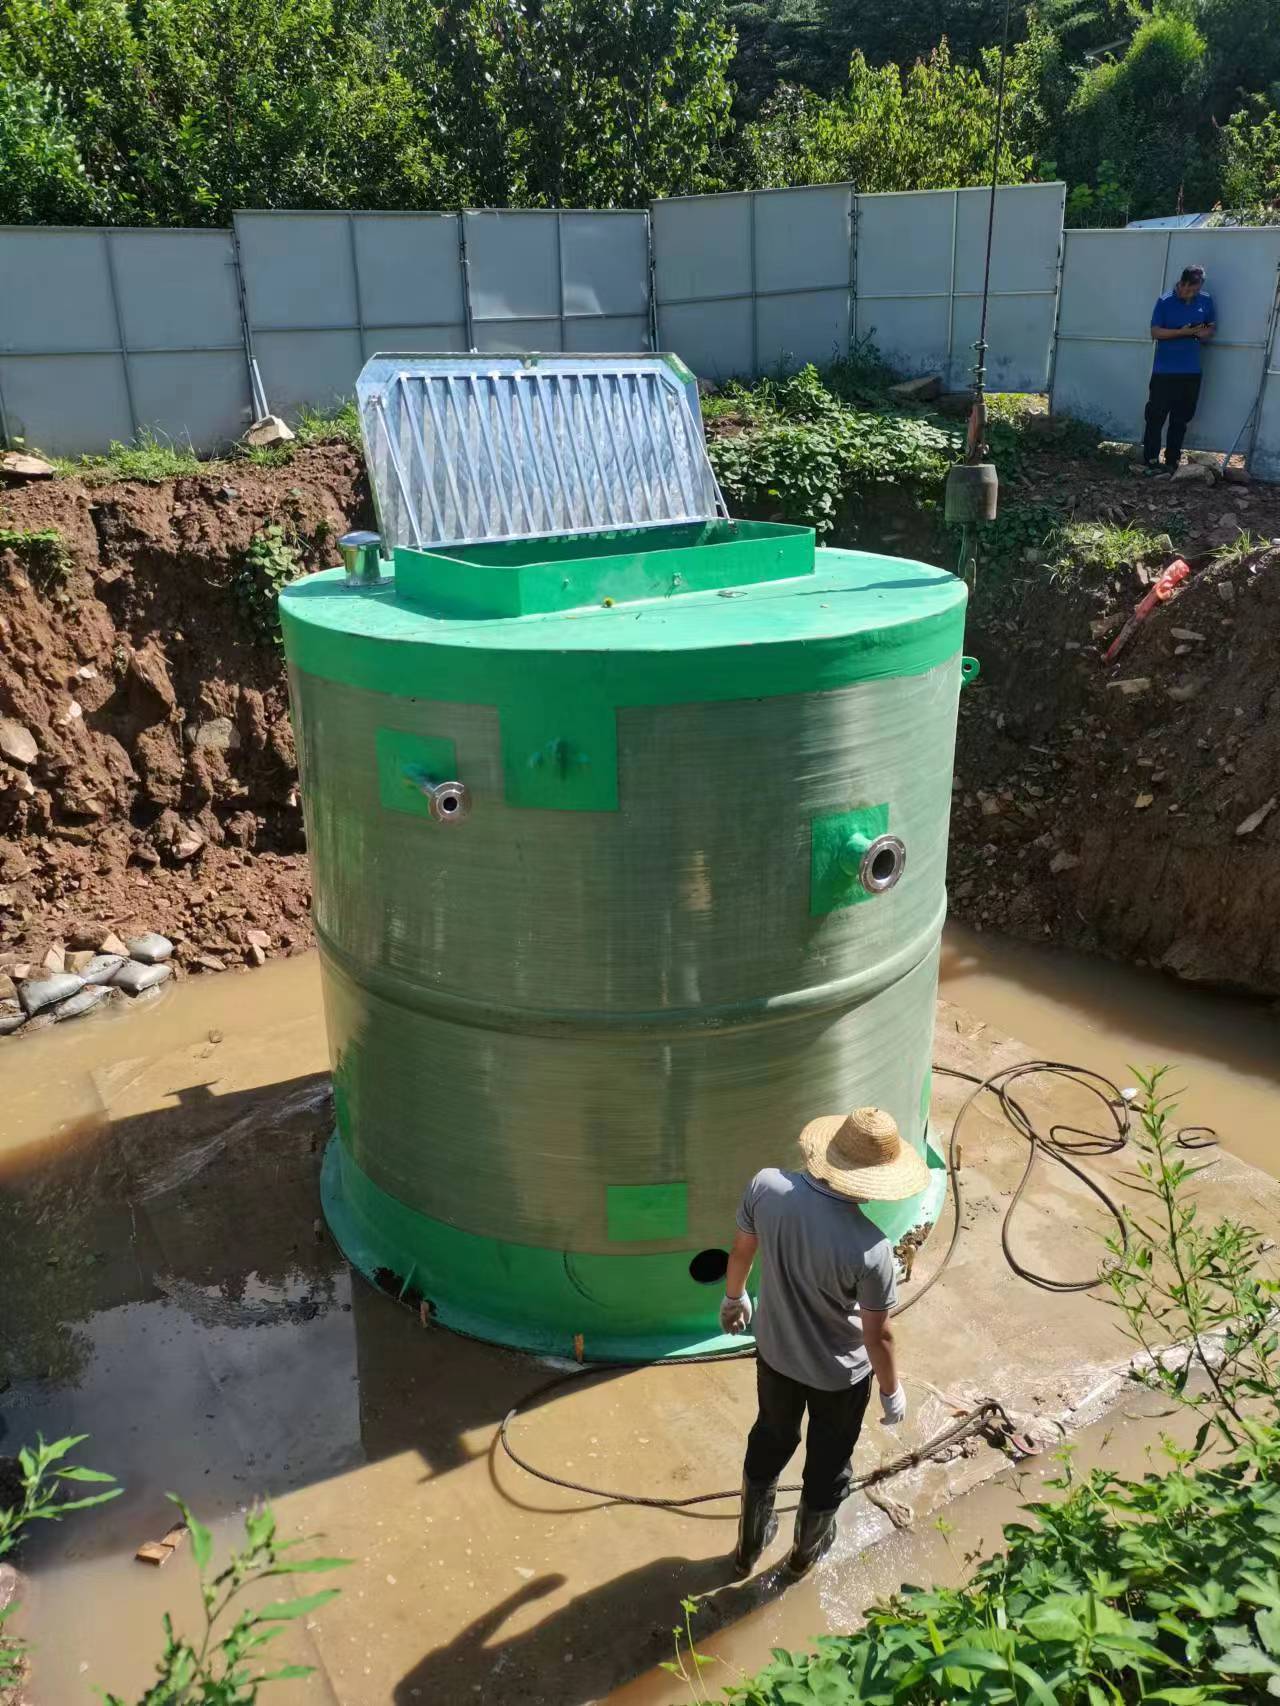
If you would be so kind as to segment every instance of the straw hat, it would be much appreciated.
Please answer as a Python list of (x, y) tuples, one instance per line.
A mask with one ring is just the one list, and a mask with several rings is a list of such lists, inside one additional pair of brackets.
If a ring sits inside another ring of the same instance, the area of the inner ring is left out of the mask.
[(893, 1117), (883, 1109), (865, 1106), (849, 1114), (820, 1117), (804, 1127), (798, 1140), (809, 1172), (824, 1184), (856, 1201), (899, 1201), (923, 1191), (928, 1182), (928, 1167), (922, 1156), (910, 1145), (903, 1142)]

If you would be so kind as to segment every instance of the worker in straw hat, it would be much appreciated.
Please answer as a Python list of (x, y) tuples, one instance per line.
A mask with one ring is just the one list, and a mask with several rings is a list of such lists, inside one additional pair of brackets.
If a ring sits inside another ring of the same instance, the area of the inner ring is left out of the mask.
[[(809, 1413), (802, 1491), (787, 1568), (795, 1576), (805, 1575), (834, 1541), (837, 1510), (850, 1489), (852, 1455), (876, 1375), (885, 1426), (903, 1422), (907, 1408), (896, 1365), (889, 1316), (895, 1302), (895, 1257), (889, 1241), (858, 1205), (865, 1202), (905, 1200), (925, 1189), (928, 1168), (885, 1110), (866, 1106), (849, 1114), (816, 1119), (799, 1134), (805, 1170), (766, 1168), (750, 1180), (739, 1210), (719, 1319), (726, 1333), (740, 1333), (754, 1322), (759, 1412), (747, 1443), (735, 1570), (748, 1575), (778, 1530), (774, 1507), (778, 1478), (799, 1443), (802, 1418)], [(754, 1311), (746, 1283), (758, 1251), (762, 1261)]]

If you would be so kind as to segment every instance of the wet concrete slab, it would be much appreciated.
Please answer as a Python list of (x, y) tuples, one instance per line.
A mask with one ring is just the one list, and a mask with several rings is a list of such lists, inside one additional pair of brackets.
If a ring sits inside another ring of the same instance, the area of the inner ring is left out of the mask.
[[(0, 1158), (0, 1242), (7, 1270), (0, 1327), (0, 1454), (35, 1434), (90, 1433), (81, 1457), (120, 1476), (124, 1497), (39, 1536), (26, 1557), (33, 1584), (24, 1627), (36, 1644), (39, 1706), (89, 1702), (93, 1684), (140, 1694), (149, 1681), (163, 1608), (187, 1618), (197, 1611), (189, 1553), (157, 1573), (131, 1561), (136, 1545), (167, 1527), (166, 1490), (181, 1491), (226, 1542), (252, 1500), (270, 1497), (289, 1533), (323, 1535), (322, 1550), (351, 1558), (340, 1600), (292, 1630), (288, 1654), (318, 1666), (310, 1682), (279, 1686), (277, 1701), (539, 1703), (586, 1706), (665, 1658), (682, 1597), (708, 1595), (702, 1626), (751, 1628), (761, 1663), (771, 1642), (850, 1625), (868, 1598), (867, 1545), (885, 1539), (910, 1552), (885, 1512), (857, 1497), (844, 1511), (837, 1550), (811, 1580), (785, 1590), (779, 1571), (786, 1531), (751, 1583), (725, 1581), (736, 1516), (732, 1499), (684, 1513), (610, 1503), (548, 1485), (521, 1472), (494, 1445), (500, 1419), (550, 1373), (536, 1361), (447, 1335), (351, 1276), (318, 1222), (317, 1173), (331, 1114), (314, 969), (296, 964), (190, 986), (111, 1035), (86, 1023), (76, 1061), (51, 1032), (24, 1045), (22, 1076), (43, 1069), (46, 1142), (24, 1081), (22, 1128)], [(949, 1272), (896, 1329), (913, 1415), (897, 1435), (869, 1425), (857, 1461), (868, 1468), (938, 1431), (958, 1404), (992, 1393), (1014, 1412), (1077, 1429), (1116, 1399), (1129, 1347), (1101, 1301), (1031, 1286), (1013, 1275), (1000, 1250), (1000, 1226), (1026, 1150), (992, 1108), (979, 1106), (965, 1127), (963, 1231)], [(737, 1486), (754, 1370), (741, 1361), (595, 1375), (536, 1400), (512, 1425), (519, 1451), (555, 1474), (612, 1489), (673, 1496)], [(1107, 1213), (1062, 1169), (1038, 1171), (1010, 1235), (1020, 1260), (1056, 1280), (1089, 1276)], [(892, 1486), (923, 1535), (942, 1504), (1000, 1472), (1006, 1460), (985, 1443), (972, 1455), (919, 1469)], [(1280, 1186), (1223, 1152), (1200, 1181), (1205, 1211), (1244, 1214), (1264, 1232), (1280, 1226)], [(945, 1002), (939, 1009), (936, 1060), (982, 1076), (1031, 1052)], [(1098, 1106), (1058, 1080), (1028, 1080), (1018, 1092), (1038, 1124), (1095, 1122)], [(959, 1080), (935, 1078), (935, 1118), (945, 1131), (966, 1089)], [(1086, 1163), (1124, 1195), (1129, 1156)], [(946, 1220), (915, 1266), (917, 1288), (942, 1255)]]

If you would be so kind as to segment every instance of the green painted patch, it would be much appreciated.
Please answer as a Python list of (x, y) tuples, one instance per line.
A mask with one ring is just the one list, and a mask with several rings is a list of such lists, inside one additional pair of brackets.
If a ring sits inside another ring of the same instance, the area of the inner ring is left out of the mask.
[(380, 802), (385, 809), (431, 818), (430, 804), (419, 786), (425, 780), (444, 781), (457, 779), (456, 747), (452, 740), (426, 737), (396, 729), (378, 728), (375, 739)]
[(606, 1186), (607, 1237), (614, 1242), (635, 1243), (685, 1237), (687, 1230), (687, 1185), (683, 1182), (662, 1184), (614, 1185)]
[(889, 807), (887, 803), (815, 818), (811, 825), (811, 864), (810, 913), (817, 916), (875, 898), (846, 867), (851, 860), (850, 843), (861, 837), (868, 841), (886, 833), (889, 827)]
[(502, 704), (500, 716), (506, 802), (524, 808), (587, 811), (616, 811), (618, 807), (617, 736), (614, 708), (557, 694), (531, 695), (517, 705)]

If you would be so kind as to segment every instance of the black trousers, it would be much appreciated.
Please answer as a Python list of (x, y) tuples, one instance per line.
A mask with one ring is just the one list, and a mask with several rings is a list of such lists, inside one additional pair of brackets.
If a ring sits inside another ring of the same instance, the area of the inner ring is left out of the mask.
[(871, 1391), (871, 1375), (853, 1386), (832, 1391), (806, 1386), (779, 1373), (757, 1358), (758, 1417), (749, 1435), (744, 1465), (745, 1479), (762, 1485), (776, 1480), (799, 1444), (802, 1418), (808, 1409), (808, 1429), (803, 1477), (803, 1500), (812, 1511), (832, 1511), (848, 1496), (852, 1453), (859, 1436)]
[(1167, 418), (1168, 427), (1165, 439), (1165, 464), (1173, 469), (1179, 465), (1186, 430), (1195, 413), (1201, 385), (1201, 376), (1197, 374), (1152, 373), (1145, 414), (1144, 459), (1150, 464), (1160, 457), (1161, 435)]

